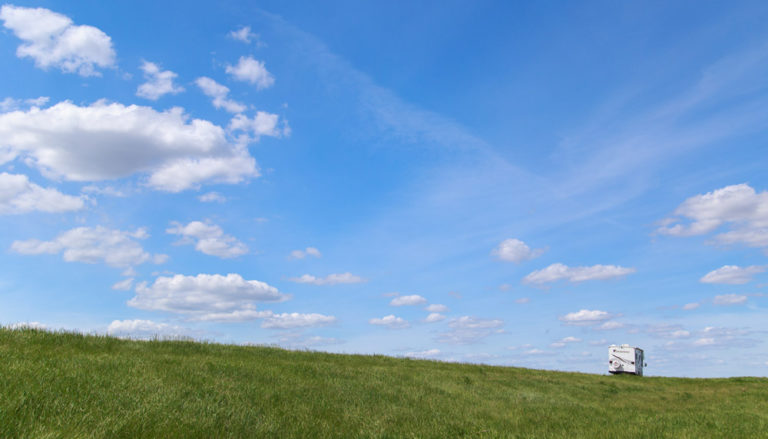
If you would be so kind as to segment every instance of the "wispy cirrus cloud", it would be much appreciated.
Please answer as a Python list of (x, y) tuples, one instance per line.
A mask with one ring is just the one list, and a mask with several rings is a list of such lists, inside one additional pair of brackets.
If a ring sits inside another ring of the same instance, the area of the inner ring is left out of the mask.
[(576, 283), (593, 280), (603, 280), (622, 277), (635, 272), (635, 268), (630, 268), (613, 265), (600, 265), (576, 267), (572, 267), (559, 263), (555, 263), (543, 269), (534, 271), (523, 278), (523, 283), (532, 284), (542, 284), (565, 280)]
[(364, 283), (366, 279), (348, 272), (338, 274), (336, 273), (330, 274), (324, 277), (318, 277), (309, 274), (305, 274), (299, 277), (293, 277), (288, 279), (289, 281), (303, 284), (322, 285), (351, 284)]

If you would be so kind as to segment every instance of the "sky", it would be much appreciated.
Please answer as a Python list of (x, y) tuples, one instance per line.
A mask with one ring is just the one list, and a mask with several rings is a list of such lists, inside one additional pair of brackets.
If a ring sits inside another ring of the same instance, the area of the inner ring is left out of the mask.
[(510, 2), (506, 1), (386, 2), (200, 2), (90, 2), (18, 1), (0, 7), (0, 323), (138, 338), (167, 337), (346, 353), (371, 354), (606, 374), (610, 344), (629, 344), (645, 350), (648, 375), (703, 377), (768, 376), (768, 27), (768, 6), (763, 2)]

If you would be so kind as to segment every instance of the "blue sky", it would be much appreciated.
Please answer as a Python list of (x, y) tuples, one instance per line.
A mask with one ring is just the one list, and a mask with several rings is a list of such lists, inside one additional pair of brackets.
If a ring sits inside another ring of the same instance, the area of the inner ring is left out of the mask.
[(428, 3), (398, 2), (215, 2), (18, 2), (0, 9), (0, 322), (137, 337), (184, 336), (229, 343), (275, 344), (286, 347), (606, 373), (608, 344), (627, 343), (645, 348), (649, 374), (683, 376), (767, 375), (768, 367), (768, 173), (768, 8), (760, 2), (687, 4), (594, 2), (533, 4), (481, 1)]

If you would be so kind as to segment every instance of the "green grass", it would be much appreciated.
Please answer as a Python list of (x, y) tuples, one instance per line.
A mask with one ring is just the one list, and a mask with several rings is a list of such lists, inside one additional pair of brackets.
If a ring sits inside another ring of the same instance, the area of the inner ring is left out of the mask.
[(637, 438), (768, 437), (768, 378), (696, 379), (606, 376), (368, 356), (289, 351), (266, 347), (247, 347), (179, 341), (129, 341), (109, 337), (39, 331), (0, 329), (0, 438), (93, 438), (345, 437), (404, 437)]

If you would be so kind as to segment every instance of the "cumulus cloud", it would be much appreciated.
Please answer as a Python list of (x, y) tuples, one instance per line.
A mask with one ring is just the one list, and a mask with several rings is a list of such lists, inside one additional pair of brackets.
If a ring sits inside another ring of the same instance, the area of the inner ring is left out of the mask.
[(427, 303), (427, 299), (419, 295), (408, 295), (404, 296), (400, 296), (393, 298), (390, 302), (390, 306), (409, 306), (422, 305)]
[(313, 247), (308, 247), (303, 250), (295, 250), (291, 251), (290, 256), (291, 259), (303, 259), (309, 256), (317, 258), (323, 257), (321, 253), (317, 248)]
[(530, 302), (530, 298), (526, 297), (522, 297), (522, 298), (515, 299), (515, 303), (522, 304), (526, 304)]
[(20, 329), (42, 329), (40, 330), (48, 329), (48, 326), (42, 323), (34, 321), (29, 322), (18, 322), (7, 325), (6, 327), (13, 330)]
[(446, 306), (441, 304), (430, 304), (424, 309), (427, 311), (435, 313), (439, 313), (448, 312), (449, 310), (450, 309)]
[(424, 320), (425, 323), (433, 323), (441, 321), (445, 319), (446, 317), (445, 315), (435, 312), (433, 312), (428, 315)]
[(258, 111), (252, 119), (242, 114), (235, 115), (231, 120), (228, 129), (232, 132), (241, 132), (245, 133), (245, 139), (249, 142), (254, 142), (259, 140), (261, 136), (279, 137), (290, 134), (290, 128), (284, 123), (282, 127), (278, 127), (279, 116), (275, 114), (269, 113), (262, 111)]
[(264, 320), (261, 325), (262, 328), (275, 329), (288, 329), (326, 326), (336, 321), (336, 317), (313, 313), (308, 314), (294, 313), (283, 313), (281, 314), (274, 314)]
[(250, 26), (244, 26), (239, 29), (228, 32), (228, 37), (233, 39), (239, 41), (249, 44), (253, 41), (258, 41), (260, 35), (253, 33)]
[(128, 305), (139, 309), (164, 311), (189, 315), (191, 320), (219, 320), (235, 319), (234, 311), (249, 311), (252, 318), (262, 318), (269, 314), (254, 314), (256, 302), (276, 302), (287, 300), (288, 296), (279, 292), (277, 288), (256, 280), (245, 280), (238, 274), (229, 273), (225, 276), (217, 274), (199, 274), (195, 276), (175, 275), (171, 277), (159, 276), (152, 284), (140, 283), (135, 290), (137, 295), (128, 301)]
[(134, 319), (136, 320), (115, 320), (111, 322), (107, 329), (108, 334), (117, 336), (144, 339), (158, 337), (177, 337), (189, 332), (189, 331), (183, 328), (165, 323), (159, 323), (148, 320)]
[(569, 313), (559, 318), (562, 322), (568, 325), (582, 326), (599, 324), (607, 321), (614, 317), (613, 315), (605, 311), (597, 310), (590, 310), (582, 309), (581, 311)]
[(217, 192), (208, 192), (197, 197), (199, 201), (204, 202), (215, 202), (222, 203), (226, 201), (226, 197), (221, 194)]
[(460, 344), (468, 344), (475, 343), (495, 333), (502, 333), (503, 321), (498, 319), (484, 319), (471, 316), (463, 316), (452, 320), (447, 324), (452, 329), (438, 335), (437, 341), (441, 343)]
[(523, 282), (530, 284), (541, 284), (555, 282), (561, 280), (567, 280), (574, 283), (592, 280), (602, 280), (620, 277), (636, 272), (635, 268), (629, 268), (613, 265), (600, 265), (577, 267), (570, 267), (560, 263), (555, 263), (543, 269), (534, 271), (523, 278)]
[(727, 294), (723, 295), (719, 295), (715, 296), (713, 300), (713, 304), (721, 306), (737, 305), (746, 303), (747, 299), (748, 299), (746, 295), (732, 294)]
[(274, 78), (270, 72), (265, 68), (264, 62), (256, 60), (252, 57), (241, 56), (236, 66), (227, 65), (225, 71), (236, 79), (256, 85), (257, 89), (264, 89), (274, 85)]
[(305, 274), (299, 277), (289, 278), (288, 280), (292, 282), (307, 284), (320, 285), (351, 284), (366, 282), (366, 279), (347, 272), (348, 273), (334, 274), (330, 274), (323, 278), (319, 278), (313, 275)]
[(699, 280), (703, 283), (724, 284), (730, 284), (735, 285), (746, 284), (752, 280), (753, 275), (761, 273), (766, 270), (766, 266), (755, 266), (741, 267), (733, 265), (726, 265), (718, 269), (712, 271), (708, 273)]
[(24, 110), (28, 109), (32, 107), (41, 107), (47, 104), (50, 99), (49, 97), (40, 97), (32, 99), (16, 99), (9, 97), (7, 97), (0, 102), (0, 113), (10, 112), (11, 111)]
[(401, 318), (393, 315), (388, 315), (381, 318), (374, 318), (369, 320), (369, 323), (372, 325), (384, 326), (393, 329), (401, 329), (409, 327), (410, 325), (408, 322)]
[(152, 62), (144, 61), (140, 69), (144, 72), (144, 77), (147, 81), (140, 85), (137, 90), (136, 95), (151, 100), (156, 100), (162, 96), (168, 94), (177, 94), (183, 92), (184, 88), (174, 83), (174, 79), (179, 75), (169, 70), (162, 71), (158, 65)]
[(696, 309), (700, 307), (700, 303), (696, 302), (691, 302), (693, 303), (688, 303), (684, 305), (683, 305), (682, 309), (685, 310), (692, 310)]
[(187, 189), (199, 187), (202, 182), (213, 182), (235, 184), (260, 175), (255, 161), (244, 148), (233, 151), (232, 155), (224, 157), (188, 158), (168, 163), (152, 173), (147, 182), (148, 186), (167, 192), (179, 192)]
[(694, 196), (684, 201), (674, 212), (674, 217), (665, 219), (657, 230), (657, 233), (674, 236), (689, 236), (706, 234), (714, 231), (723, 226), (729, 226), (731, 230), (714, 236), (717, 242), (725, 244), (742, 244), (752, 247), (764, 248), (768, 247), (768, 192), (764, 191), (759, 193), (747, 184), (738, 184), (729, 186), (701, 195)]
[(526, 244), (524, 242), (517, 239), (506, 239), (499, 244), (492, 252), (492, 254), (501, 260), (519, 263), (526, 260), (534, 259), (544, 253), (545, 249), (537, 249), (533, 250)]
[(137, 241), (149, 237), (145, 229), (138, 229), (134, 231), (125, 231), (109, 229), (101, 226), (95, 227), (80, 227), (64, 232), (51, 241), (42, 241), (35, 239), (23, 241), (14, 241), (11, 246), (11, 250), (17, 253), (28, 255), (47, 254), (62, 254), (63, 259), (68, 262), (99, 263), (104, 263), (110, 266), (120, 268), (128, 268), (148, 262), (162, 263), (167, 259), (166, 255), (157, 254), (153, 255), (145, 251)]
[(74, 25), (70, 17), (42, 8), (29, 8), (5, 5), (0, 8), (0, 18), (3, 22), (4, 27), (10, 30), (23, 42), (17, 49), (16, 55), (21, 58), (28, 57), (34, 60), (36, 67), (43, 69), (55, 67), (66, 73), (76, 73), (82, 76), (99, 76), (98, 68), (114, 68), (116, 55), (110, 37), (98, 28), (86, 25)]
[(73, 181), (94, 181), (121, 178), (137, 173), (149, 174), (147, 185), (163, 191), (176, 192), (197, 187), (204, 182), (237, 183), (259, 175), (255, 161), (244, 146), (230, 143), (224, 129), (205, 120), (191, 119), (178, 107), (160, 113), (149, 107), (99, 101), (87, 106), (79, 106), (66, 101), (44, 109), (33, 108), (28, 111), (18, 111), (0, 114), (0, 149), (6, 147), (15, 155), (27, 158), (29, 164), (38, 168), (46, 175)]
[(201, 77), (196, 80), (196, 84), (206, 96), (212, 98), (212, 103), (215, 108), (222, 108), (226, 111), (232, 113), (241, 113), (245, 111), (247, 107), (244, 104), (228, 99), (229, 88), (208, 77)]
[(53, 188), (45, 188), (30, 182), (26, 175), (18, 174), (10, 174), (4, 172), (0, 174), (0, 215), (15, 214), (21, 214), (36, 211), (52, 213), (59, 212), (75, 211), (83, 208), (85, 203), (84, 197), (66, 195)]
[(171, 222), (172, 227), (166, 230), (167, 233), (181, 236), (183, 238), (176, 244), (194, 244), (196, 250), (208, 255), (216, 256), (222, 258), (234, 258), (248, 253), (248, 247), (237, 239), (229, 235), (224, 234), (223, 230), (218, 225), (197, 221), (193, 221), (185, 225), (177, 222)]

